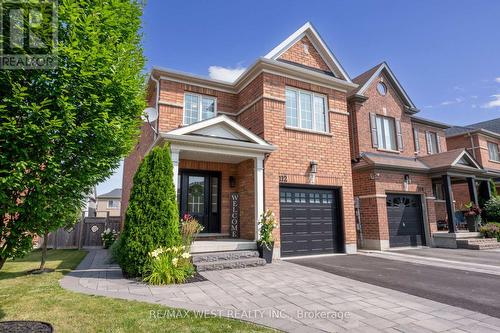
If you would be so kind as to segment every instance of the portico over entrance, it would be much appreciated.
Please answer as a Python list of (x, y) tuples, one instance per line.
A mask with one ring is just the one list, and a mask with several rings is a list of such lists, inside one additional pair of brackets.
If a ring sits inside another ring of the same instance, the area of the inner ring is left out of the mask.
[(226, 116), (222, 115), (168, 132), (159, 134), (162, 141), (169, 142), (173, 164), (173, 174), (180, 214), (188, 214), (195, 217), (204, 228), (199, 238), (210, 240), (224, 239), (226, 243), (230, 239), (256, 240), (258, 236), (257, 224), (258, 218), (264, 209), (264, 177), (263, 170), (265, 157), (277, 148)]

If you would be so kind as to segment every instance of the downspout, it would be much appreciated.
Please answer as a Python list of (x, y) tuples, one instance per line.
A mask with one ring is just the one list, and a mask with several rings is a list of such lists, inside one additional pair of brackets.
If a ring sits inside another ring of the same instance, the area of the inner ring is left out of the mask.
[(158, 116), (156, 122), (156, 130), (154, 134), (154, 138), (156, 139), (159, 135), (158, 127), (159, 121), (159, 103), (160, 85), (160, 81), (153, 76), (151, 72), (150, 77), (150, 79), (155, 82), (156, 86), (155, 106), (154, 106), (157, 112)]
[(477, 161), (476, 156), (475, 149), (473, 140), (472, 136), (470, 132), (468, 132), (468, 135), (470, 139), (472, 154), (475, 160), (476, 159)]

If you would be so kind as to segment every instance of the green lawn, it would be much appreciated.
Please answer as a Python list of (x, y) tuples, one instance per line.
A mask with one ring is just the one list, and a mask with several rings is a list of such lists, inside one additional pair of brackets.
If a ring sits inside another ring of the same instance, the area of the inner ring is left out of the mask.
[(272, 330), (247, 323), (223, 318), (195, 318), (191, 313), (188, 317), (173, 319), (150, 319), (150, 311), (169, 309), (162, 306), (134, 301), (129, 301), (96, 296), (85, 295), (64, 290), (59, 286), (58, 281), (85, 257), (86, 252), (75, 250), (50, 250), (48, 257), (47, 267), (56, 269), (56, 272), (40, 275), (26, 275), (26, 271), (36, 268), (39, 264), (40, 254), (37, 250), (23, 259), (7, 262), (0, 272), (0, 320), (36, 320), (50, 322), (54, 327), (56, 332), (205, 332), (273, 332)]

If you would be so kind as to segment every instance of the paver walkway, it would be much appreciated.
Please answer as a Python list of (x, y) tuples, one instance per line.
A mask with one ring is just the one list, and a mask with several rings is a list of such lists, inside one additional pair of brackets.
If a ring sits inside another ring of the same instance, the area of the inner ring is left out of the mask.
[(136, 300), (207, 313), (245, 320), (290, 332), (482, 332), (500, 332), (500, 319), (392, 290), (360, 282), (317, 270), (281, 261), (263, 267), (206, 272), (202, 274), (208, 281), (179, 285), (156, 287), (124, 279), (118, 266), (109, 263), (108, 253), (104, 250), (92, 250), (77, 269), (64, 277), (60, 282), (63, 288), (89, 294)]

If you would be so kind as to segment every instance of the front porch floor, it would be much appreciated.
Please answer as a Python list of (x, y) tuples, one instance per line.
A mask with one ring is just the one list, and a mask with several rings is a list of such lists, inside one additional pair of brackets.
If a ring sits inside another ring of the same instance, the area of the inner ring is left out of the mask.
[(219, 252), (226, 251), (251, 250), (256, 250), (257, 248), (256, 241), (252, 240), (239, 239), (225, 238), (214, 240), (203, 240), (199, 238), (191, 245), (191, 253)]
[(398, 291), (372, 285), (307, 267), (280, 261), (262, 267), (205, 272), (201, 273), (208, 281), (187, 284), (156, 287), (123, 278), (119, 267), (110, 263), (108, 252), (104, 250), (91, 251), (77, 269), (64, 277), (60, 283), (64, 288), (81, 293), (141, 301), (194, 311), (248, 321), (289, 332), (387, 332), (391, 331), (408, 332), (500, 332), (500, 319), (476, 312), (444, 304)]

